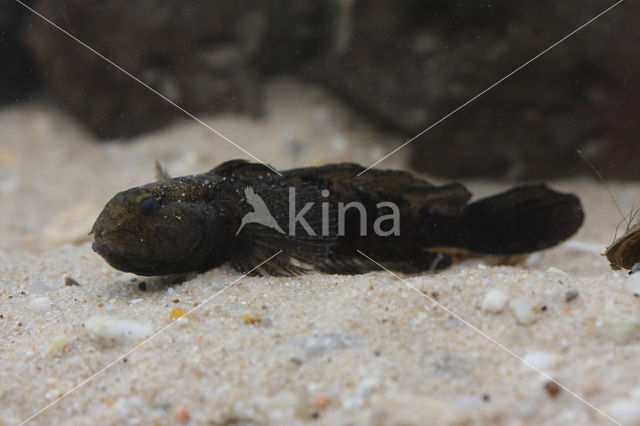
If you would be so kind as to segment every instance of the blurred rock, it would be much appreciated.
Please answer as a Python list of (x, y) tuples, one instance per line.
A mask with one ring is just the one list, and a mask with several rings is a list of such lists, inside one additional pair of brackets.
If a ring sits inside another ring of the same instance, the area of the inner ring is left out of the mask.
[[(314, 1), (301, 1), (291, 5), (281, 1), (265, 4), (253, 0), (193, 1), (186, 8), (184, 2), (176, 0), (158, 1), (115, 2), (68, 0), (42, 0), (37, 3), (38, 11), (133, 75), (192, 113), (202, 115), (226, 112), (246, 112), (257, 115), (261, 113), (261, 90), (259, 76), (263, 70), (279, 68), (281, 62), (288, 61), (313, 42), (314, 32), (308, 27), (307, 14), (315, 15)], [(153, 129), (185, 116), (125, 74), (116, 70), (95, 54), (58, 31), (36, 16), (31, 16), (27, 42), (35, 53), (48, 83), (65, 105), (102, 138), (125, 137)], [(282, 4), (281, 12), (274, 15), (272, 8)]]
[(31, 54), (24, 44), (21, 33), (23, 23), (27, 10), (14, 1), (0, 2), (0, 55), (3, 59), (0, 65), (0, 104), (14, 103), (24, 99), (25, 95), (33, 91), (39, 84), (39, 80)]
[[(178, 1), (157, 2), (150, 0), (131, 2), (104, 2), (96, 0), (41, 0), (36, 7), (38, 11), (130, 73), (194, 114), (207, 114), (228, 111), (247, 111), (259, 104), (259, 94), (255, 74), (250, 64), (264, 30), (261, 15), (233, 1), (209, 2), (195, 2), (189, 7)], [(68, 108), (101, 137), (125, 137), (156, 128), (183, 117), (182, 113), (87, 49), (35, 16), (31, 16), (27, 35), (29, 45), (34, 52), (50, 87)]]
[[(336, 14), (335, 37), (323, 64), (319, 64), (313, 74), (377, 122), (412, 138), (611, 5), (598, 0), (587, 0), (576, 7), (570, 3), (546, 1), (524, 3), (499, 0), (488, 2), (461, 2), (372, 0), (368, 1), (341, 1), (343, 8)], [(637, 34), (637, 13), (622, 29), (618, 17), (629, 12), (614, 10), (543, 56), (414, 141), (412, 165), (421, 171), (444, 176), (488, 176), (519, 179), (543, 178), (592, 172), (575, 152), (580, 147), (600, 166), (612, 144), (608, 131), (612, 125), (607, 119), (607, 102), (619, 100), (606, 88), (614, 76), (640, 53), (629, 30)], [(612, 67), (607, 59), (620, 45), (629, 47), (619, 57), (627, 60)], [(628, 136), (623, 144), (638, 154), (634, 138)], [(615, 168), (604, 167), (620, 177), (619, 163)], [(635, 94), (629, 97), (631, 104), (640, 105)], [(628, 114), (623, 123), (635, 122)]]
[(602, 107), (592, 118), (607, 122), (606, 134), (602, 135), (600, 141), (591, 142), (591, 157), (604, 176), (626, 179), (640, 179), (640, 171), (637, 160), (640, 156), (640, 145), (638, 141), (640, 133), (640, 57), (640, 4), (636, 3), (624, 4), (625, 8), (616, 12), (612, 25), (616, 26), (615, 36), (609, 40), (608, 50), (601, 59), (605, 68)]
[[(41, 13), (196, 116), (228, 112), (262, 113), (262, 80), (271, 74), (290, 73), (322, 83), (381, 128), (412, 138), (610, 6), (602, 0), (586, 0), (577, 5), (571, 2), (515, 2), (503, 0), (476, 2), (453, 2), (441, 0), (336, 0), (323, 2), (301, 0), (190, 2), (188, 6), (178, 0), (123, 2), (64, 0), (40, 0), (34, 3)], [(537, 179), (593, 173), (575, 152), (580, 148), (606, 177), (638, 178), (638, 168), (633, 159), (640, 155), (640, 146), (635, 140), (640, 130), (640, 44), (635, 42), (640, 34), (640, 4), (623, 3), (415, 140), (411, 145), (413, 168), (432, 174), (453, 177), (478, 176), (517, 179)], [(29, 16), (26, 34), (46, 81), (59, 100), (99, 136), (108, 138), (127, 137), (188, 117), (34, 15)], [(18, 27), (19, 19), (4, 19), (3, 9), (14, 10), (8, 5), (0, 7), (0, 25)]]

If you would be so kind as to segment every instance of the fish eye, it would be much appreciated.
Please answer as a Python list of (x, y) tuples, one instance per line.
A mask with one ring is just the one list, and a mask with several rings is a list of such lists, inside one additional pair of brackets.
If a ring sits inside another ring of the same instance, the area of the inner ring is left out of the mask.
[(144, 212), (147, 213), (151, 212), (155, 207), (155, 201), (151, 199), (146, 199), (141, 202), (141, 207)]

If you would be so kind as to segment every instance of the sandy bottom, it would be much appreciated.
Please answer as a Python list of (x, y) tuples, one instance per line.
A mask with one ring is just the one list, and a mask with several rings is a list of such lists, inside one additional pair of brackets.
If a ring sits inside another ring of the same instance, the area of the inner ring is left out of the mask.
[[(98, 144), (69, 117), (39, 103), (0, 110), (0, 425), (16, 425), (78, 387), (30, 421), (34, 424), (354, 424), (369, 425), (471, 424), (612, 424), (612, 418), (624, 424), (640, 424), (640, 286), (624, 272), (612, 272), (600, 253), (611, 243), (620, 217), (601, 184), (588, 179), (549, 182), (555, 189), (573, 191), (582, 198), (587, 216), (583, 229), (571, 241), (551, 250), (531, 255), (522, 265), (493, 267), (480, 262), (458, 265), (442, 273), (395, 277), (385, 271), (356, 276), (311, 274), (293, 278), (245, 278), (226, 266), (193, 277), (145, 279), (114, 270), (93, 253), (86, 234), (105, 201), (120, 190), (153, 180), (153, 160), (160, 159), (173, 175), (202, 172), (225, 160), (248, 156), (196, 123), (186, 122), (131, 141)], [(349, 160), (369, 164), (403, 141), (369, 127), (320, 90), (280, 80), (268, 88), (268, 117), (258, 121), (232, 116), (209, 118), (206, 122), (264, 161), (281, 168)], [(613, 194), (626, 212), (640, 203), (640, 186), (611, 183)], [(477, 197), (507, 188), (506, 183), (471, 181), (466, 183)], [(403, 151), (382, 164), (389, 168), (402, 168), (408, 151)], [(165, 330), (123, 357), (139, 341), (137, 337)], [(173, 319), (197, 306), (198, 310), (172, 324)], [(80, 285), (64, 285), (68, 276)]]

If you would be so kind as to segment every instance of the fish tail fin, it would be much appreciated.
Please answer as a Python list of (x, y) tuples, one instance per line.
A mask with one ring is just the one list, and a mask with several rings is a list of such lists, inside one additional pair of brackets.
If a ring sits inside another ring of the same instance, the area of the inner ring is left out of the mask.
[(551, 247), (567, 239), (575, 233), (583, 223), (584, 215), (580, 201), (575, 195), (555, 192), (543, 184), (519, 186), (508, 191), (469, 204), (465, 209), (463, 217), (463, 231), (460, 236), (459, 245), (474, 252), (488, 254), (517, 254), (531, 252)]

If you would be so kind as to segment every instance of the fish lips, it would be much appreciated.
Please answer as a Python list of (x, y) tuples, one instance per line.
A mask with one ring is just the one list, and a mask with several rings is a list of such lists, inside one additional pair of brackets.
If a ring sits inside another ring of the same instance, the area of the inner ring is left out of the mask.
[(135, 259), (143, 259), (148, 251), (141, 247), (135, 247), (125, 243), (106, 241), (96, 242), (92, 243), (92, 250), (104, 258), (117, 257), (121, 257)]
[(122, 243), (112, 242), (93, 242), (92, 249), (102, 257), (111, 266), (118, 270), (144, 276), (156, 276), (187, 272), (191, 272), (193, 268), (182, 269), (177, 265), (170, 262), (162, 262), (148, 261), (149, 257), (144, 257), (145, 249), (138, 247), (132, 247)]
[(131, 272), (141, 267), (145, 267), (150, 266), (146, 260), (149, 256), (148, 250), (141, 246), (134, 245), (119, 241), (97, 241), (92, 243), (92, 250), (105, 259), (109, 264), (117, 269), (124, 271)]

